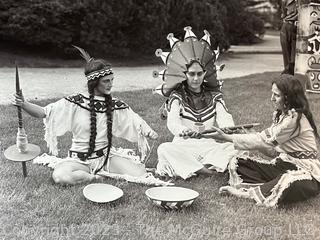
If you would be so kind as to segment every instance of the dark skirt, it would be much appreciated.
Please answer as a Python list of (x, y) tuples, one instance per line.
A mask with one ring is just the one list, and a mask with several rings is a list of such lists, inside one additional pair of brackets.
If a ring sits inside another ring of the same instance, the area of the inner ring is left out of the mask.
[(248, 197), (254, 199), (259, 204), (271, 207), (305, 200), (317, 195), (320, 191), (320, 184), (312, 175), (312, 173), (298, 166), (292, 162), (285, 161), (280, 157), (270, 160), (266, 160), (257, 158), (243, 157), (236, 157), (231, 162), (229, 166), (230, 180), (230, 185), (236, 188), (241, 192), (242, 191), (248, 194)]

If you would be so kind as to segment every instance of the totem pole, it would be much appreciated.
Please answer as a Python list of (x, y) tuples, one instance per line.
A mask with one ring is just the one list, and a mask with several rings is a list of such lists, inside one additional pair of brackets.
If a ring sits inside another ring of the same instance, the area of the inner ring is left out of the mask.
[(307, 92), (320, 93), (320, 1), (316, 2), (317, 1), (303, 0), (298, 0), (298, 13), (299, 11), (298, 24), (297, 38), (296, 49), (296, 58), (295, 73), (301, 74), (307, 76), (306, 89)]

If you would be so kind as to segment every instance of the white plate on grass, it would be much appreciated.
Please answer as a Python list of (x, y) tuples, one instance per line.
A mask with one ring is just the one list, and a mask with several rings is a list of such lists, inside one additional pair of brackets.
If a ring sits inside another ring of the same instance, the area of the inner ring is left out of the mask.
[(90, 184), (86, 186), (83, 190), (83, 193), (86, 198), (91, 201), (98, 203), (105, 203), (114, 201), (118, 199), (123, 196), (123, 191), (119, 188), (109, 184), (97, 183), (93, 183), (95, 184)]

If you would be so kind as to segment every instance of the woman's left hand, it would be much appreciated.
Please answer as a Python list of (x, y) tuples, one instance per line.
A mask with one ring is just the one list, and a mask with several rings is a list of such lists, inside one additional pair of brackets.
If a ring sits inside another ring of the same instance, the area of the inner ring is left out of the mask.
[(158, 135), (155, 131), (151, 130), (151, 132), (150, 130), (146, 136), (149, 137), (149, 138), (154, 140), (158, 138)]
[(217, 131), (214, 133), (204, 135), (208, 138), (211, 138), (224, 141), (231, 142), (233, 141), (232, 136), (232, 134), (227, 134), (221, 130), (222, 129), (215, 127), (211, 127)]

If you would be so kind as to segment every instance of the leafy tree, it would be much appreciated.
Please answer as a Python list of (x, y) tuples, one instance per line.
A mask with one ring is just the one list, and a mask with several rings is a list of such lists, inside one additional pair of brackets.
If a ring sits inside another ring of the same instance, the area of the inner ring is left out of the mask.
[(228, 24), (226, 26), (226, 32), (230, 39), (231, 44), (246, 43), (251, 43), (255, 41), (257, 35), (260, 35), (264, 33), (264, 23), (261, 18), (259, 18), (256, 14), (247, 12), (246, 9), (248, 1), (244, 0), (238, 0), (236, 1), (232, 0), (220, 0), (222, 4), (226, 7), (228, 14), (229, 12), (227, 19), (225, 20)]
[(147, 55), (152, 54), (156, 48), (169, 46), (165, 36), (172, 31), (178, 38), (183, 38), (185, 26), (191, 25), (197, 36), (202, 37), (202, 29), (207, 29), (212, 35), (212, 42), (215, 46), (219, 45), (221, 49), (227, 49), (231, 43), (235, 44), (241, 42), (252, 42), (255, 35), (263, 32), (263, 26), (257, 17), (247, 13), (245, 9), (244, 0), (122, 0), (27, 0), (23, 1), (15, 0), (0, 0), (0, 40), (53, 51), (67, 55), (74, 51), (71, 44), (80, 45), (96, 55), (111, 55), (126, 56), (133, 52), (139, 52)]

